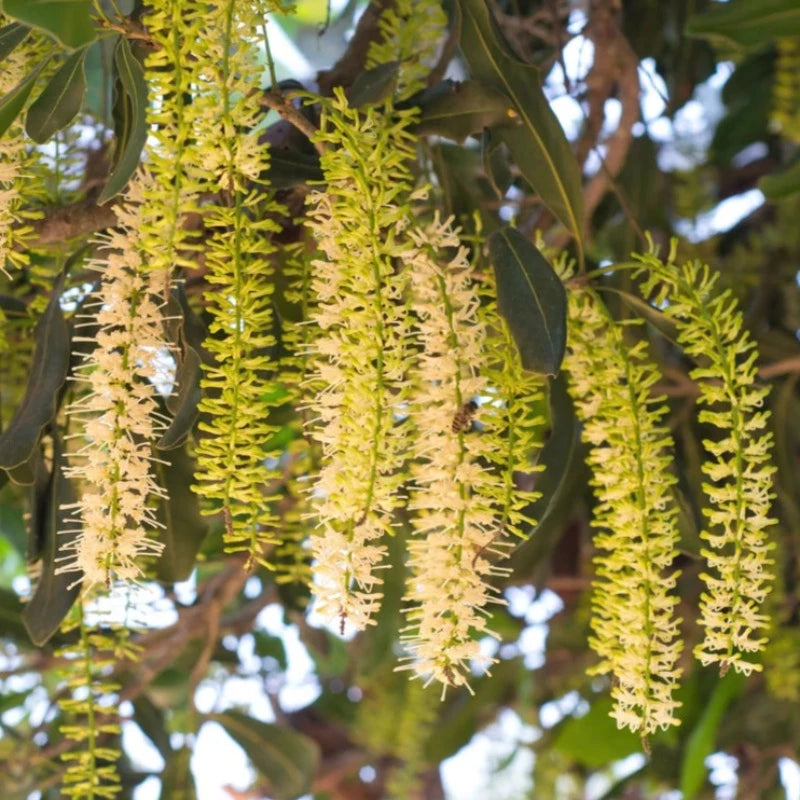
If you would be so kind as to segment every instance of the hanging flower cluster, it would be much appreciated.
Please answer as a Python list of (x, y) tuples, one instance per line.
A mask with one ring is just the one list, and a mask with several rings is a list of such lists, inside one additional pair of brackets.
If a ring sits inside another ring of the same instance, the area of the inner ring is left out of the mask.
[(800, 85), (800, 37), (780, 37), (776, 40), (777, 52), (774, 82), (772, 90), (772, 123), (775, 129), (788, 139), (800, 143)]
[(569, 373), (570, 391), (583, 426), (581, 434), (590, 448), (588, 457), (597, 504), (594, 511), (595, 543), (598, 550), (592, 600), (592, 646), (601, 658), (594, 671), (613, 675), (614, 717), (620, 727), (627, 727), (644, 737), (678, 722), (674, 713), (679, 704), (673, 697), (680, 673), (677, 663), (681, 650), (674, 590), (678, 573), (671, 567), (677, 553), (677, 512), (670, 490), (676, 480), (669, 470), (671, 438), (663, 423), (666, 408), (662, 398), (652, 397), (651, 390), (660, 376), (656, 367), (647, 361), (646, 340), (631, 344), (625, 340), (625, 326), (613, 321), (591, 290), (575, 290), (569, 295), (569, 341), (565, 368)]
[(702, 467), (707, 480), (703, 487), (710, 504), (703, 510), (709, 527), (701, 534), (710, 546), (702, 551), (710, 571), (702, 576), (707, 588), (700, 601), (701, 623), (705, 630), (704, 640), (694, 651), (703, 664), (719, 663), (723, 671), (731, 666), (745, 674), (762, 668), (750, 655), (764, 648), (769, 617), (760, 609), (772, 584), (770, 549), (767, 530), (775, 521), (769, 516), (774, 468), (769, 462), (773, 436), (766, 430), (769, 412), (763, 408), (768, 389), (757, 384), (755, 344), (744, 327), (741, 313), (730, 291), (717, 291), (718, 275), (698, 261), (677, 265), (672, 253), (666, 264), (651, 256), (641, 256), (645, 278), (644, 291), (654, 293), (653, 302), (663, 307), (663, 313), (677, 324), (677, 341), (697, 365), (690, 373), (699, 385), (699, 421), (717, 429), (717, 438), (703, 440), (708, 456)]
[[(36, 180), (33, 171), (35, 157), (24, 137), (22, 119), (16, 119), (0, 139), (0, 273), (8, 274), (8, 267), (17, 268), (28, 263), (30, 256), (23, 245), (31, 230), (28, 222), (37, 216), (30, 203), (32, 191), (41, 193), (40, 182)], [(34, 34), (29, 34), (25, 41), (14, 49), (3, 61), (0, 73), (0, 96), (5, 96), (14, 89), (37, 64), (37, 59), (42, 57), (43, 51)], [(6, 23), (0, 14), (0, 26)]]
[[(158, 555), (164, 546), (150, 536), (159, 525), (149, 499), (167, 496), (152, 475), (152, 444), (164, 424), (157, 405), (154, 382), (159, 376), (158, 357), (164, 350), (161, 307), (156, 297), (158, 274), (144, 269), (136, 235), (139, 205), (117, 207), (119, 227), (110, 233), (105, 244), (106, 258), (92, 265), (103, 274), (99, 286), (84, 306), (94, 312), (80, 315), (95, 347), (77, 369), (75, 380), (89, 389), (72, 403), (67, 412), (78, 424), (80, 445), (69, 457), (73, 463), (65, 473), (84, 481), (84, 492), (74, 507), (78, 536), (61, 550), (67, 551), (57, 572), (76, 572), (86, 591), (96, 584), (110, 584), (114, 577), (127, 581), (142, 576), (141, 557)], [(134, 185), (130, 195), (135, 198), (140, 190)]]
[(266, 464), (271, 455), (270, 440), (278, 429), (268, 421), (271, 410), (282, 402), (282, 391), (274, 378), (275, 362), (269, 355), (276, 345), (271, 297), (273, 288), (271, 257), (275, 250), (271, 235), (281, 228), (278, 219), (286, 212), (255, 183), (269, 168), (269, 150), (259, 142), (258, 123), (264, 113), (251, 87), (259, 85), (262, 71), (255, 34), (263, 27), (267, 3), (238, 3), (233, 0), (219, 0), (203, 7), (203, 34), (192, 46), (200, 81), (194, 103), (200, 108), (195, 132), (209, 191), (215, 199), (202, 207), (205, 230), (204, 253), (209, 288), (205, 297), (212, 321), (205, 345), (216, 363), (204, 366), (201, 435), (197, 448), (196, 492), (208, 502), (207, 513), (223, 511), (226, 523), (225, 542), (229, 552), (247, 552), (248, 564), (269, 564), (268, 551), (278, 540), (268, 484), (279, 475)]
[[(471, 264), (450, 223), (436, 220), (423, 229), (408, 232), (413, 245), (406, 255), (406, 265), (411, 277), (412, 305), (418, 318), (417, 335), (421, 348), (410, 371), (413, 387), (410, 399), (411, 418), (416, 428), (411, 450), (413, 487), (408, 505), (416, 537), (408, 543), (410, 574), (407, 591), (409, 625), (404, 634), (414, 670), (448, 685), (466, 684), (470, 662), (486, 662), (480, 651), (479, 638), (488, 634), (485, 607), (491, 600), (487, 577), (498, 573), (491, 561), (492, 542), (501, 534), (493, 507), (503, 487), (485, 463), (491, 453), (490, 440), (472, 433), (472, 414), (477, 408), (476, 400), (486, 393), (485, 329), (478, 317), (479, 300), (471, 280)], [(450, 261), (438, 262), (446, 248), (456, 248)]]
[(320, 389), (312, 407), (320, 422), (313, 432), (323, 449), (323, 461), (315, 491), (318, 496), (315, 510), (321, 530), (312, 539), (317, 607), (322, 616), (347, 620), (360, 629), (369, 624), (380, 600), (378, 571), (386, 549), (379, 540), (393, 528), (393, 512), (400, 503), (398, 491), (404, 482), (408, 426), (397, 424), (397, 416), (407, 414), (410, 317), (404, 302), (409, 274), (400, 268), (407, 249), (405, 232), (409, 224), (409, 198), (413, 184), (408, 162), (413, 156), (413, 138), (407, 129), (414, 112), (386, 112), (370, 108), (363, 113), (349, 107), (343, 92), (338, 90), (324, 112), (317, 140), (327, 145), (321, 159), (327, 189), (311, 194), (308, 223), (324, 257), (315, 261), (312, 287), (317, 298), (312, 316), (320, 331), (313, 343)]

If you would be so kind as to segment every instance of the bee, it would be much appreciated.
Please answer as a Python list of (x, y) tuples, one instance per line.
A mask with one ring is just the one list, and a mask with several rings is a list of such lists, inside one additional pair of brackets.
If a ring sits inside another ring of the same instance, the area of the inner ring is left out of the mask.
[(451, 426), (452, 433), (459, 433), (467, 431), (471, 428), (472, 418), (479, 407), (472, 399), (458, 409), (453, 418)]

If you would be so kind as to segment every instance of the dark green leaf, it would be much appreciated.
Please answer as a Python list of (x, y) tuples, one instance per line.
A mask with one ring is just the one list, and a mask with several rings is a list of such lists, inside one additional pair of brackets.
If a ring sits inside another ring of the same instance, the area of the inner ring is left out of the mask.
[(178, 390), (174, 398), (173, 418), (169, 426), (157, 443), (157, 447), (162, 450), (168, 450), (179, 446), (184, 443), (191, 432), (199, 415), (198, 404), (202, 396), (200, 387), (201, 367), (201, 361), (197, 351), (188, 346), (181, 359), (176, 375)]
[(781, 199), (800, 192), (800, 160), (798, 160), (784, 171), (776, 174), (766, 176), (759, 181), (759, 187), (768, 199), (774, 201)]
[(140, 694), (133, 702), (133, 720), (156, 747), (164, 759), (168, 760), (172, 752), (172, 748), (170, 744), (169, 733), (167, 729), (166, 715), (162, 709), (155, 705), (147, 694)]
[(620, 729), (609, 715), (613, 705), (611, 698), (604, 697), (593, 702), (589, 711), (583, 717), (570, 719), (563, 724), (552, 743), (553, 748), (570, 758), (592, 769), (603, 767), (628, 755), (641, 751), (641, 739), (626, 729)]
[(16, 593), (11, 590), (0, 587), (0, 636), (21, 639), (25, 636), (25, 629), (22, 623), (21, 613), (23, 612), (23, 605)]
[(681, 766), (680, 787), (684, 800), (695, 798), (705, 782), (707, 772), (704, 761), (714, 750), (715, 743), (723, 714), (732, 702), (741, 692), (746, 682), (746, 677), (732, 670), (717, 682), (703, 713), (685, 745)]
[(53, 418), (56, 413), (61, 389), (66, 379), (70, 355), (70, 343), (68, 327), (63, 315), (60, 304), (61, 283), (54, 288), (49, 304), (36, 327), (36, 344), (27, 387), (20, 406), (7, 428), (0, 436), (0, 468), (10, 469), (26, 463), (33, 452), (42, 430)]
[(25, 38), (29, 32), (29, 28), (16, 22), (0, 27), (0, 62), (6, 59), (13, 51)]
[(187, 747), (182, 747), (167, 757), (164, 769), (161, 775), (161, 787), (160, 800), (196, 800), (197, 796), (195, 781), (190, 767), (190, 763), (193, 751)]
[(51, 473), (47, 468), (39, 448), (34, 448), (33, 480), (29, 492), (30, 499), (26, 559), (27, 563), (33, 563), (41, 558), (46, 544), (47, 526), (47, 518), (50, 502)]
[(68, 464), (59, 437), (53, 434), (53, 469), (50, 488), (50, 497), (44, 523), (44, 547), (42, 553), (41, 573), (31, 600), (26, 605), (21, 615), (31, 640), (37, 646), (43, 646), (56, 631), (72, 606), (80, 591), (80, 574), (75, 572), (54, 574), (67, 547), (78, 535), (77, 523), (71, 518), (71, 510), (67, 507), (75, 502), (75, 495), (71, 484), (64, 474), (64, 469)]
[(482, 132), (484, 129), (520, 125), (519, 116), (506, 94), (490, 84), (475, 80), (461, 83), (449, 80), (430, 92), (427, 99), (423, 93), (418, 102), (421, 118), (415, 129), (418, 134), (436, 134), (461, 142), (469, 135)]
[(563, 375), (551, 382), (550, 399), (551, 433), (536, 462), (545, 468), (537, 477), (535, 487), (541, 496), (524, 512), (538, 523), (527, 539), (515, 549), (504, 566), (512, 570), (515, 576), (529, 580), (546, 561), (561, 533), (567, 518), (574, 510), (574, 491), (577, 484), (584, 479), (585, 471), (580, 440), (580, 433), (571, 399), (566, 391), (566, 382)]
[(368, 105), (374, 105), (380, 103), (389, 97), (393, 91), (396, 84), (397, 76), (400, 65), (400, 61), (391, 61), (360, 73), (354, 81), (348, 93), (348, 99), (351, 107), (358, 108)]
[(473, 77), (492, 84), (508, 97), (520, 118), (521, 125), (499, 129), (497, 134), (507, 145), (522, 174), (542, 200), (576, 239), (580, 250), (583, 211), (580, 168), (561, 126), (541, 88), (540, 74), (536, 68), (519, 60), (507, 44), (484, 0), (458, 0), (461, 13), (461, 49)]
[(279, 800), (292, 800), (308, 792), (318, 767), (320, 757), (319, 748), (313, 740), (288, 728), (255, 720), (238, 711), (228, 711), (224, 713), (209, 715), (208, 719), (218, 722), (245, 751), (255, 767), (268, 782), (270, 787), (269, 793)]
[(507, 227), (493, 233), (489, 238), (489, 249), (496, 276), (498, 307), (508, 326), (519, 352), (523, 369), (553, 375), (558, 373), (566, 346), (566, 293), (563, 285), (550, 264), (530, 241), (515, 229)]
[(502, 199), (513, 181), (513, 177), (507, 161), (503, 146), (496, 134), (488, 129), (483, 132), (481, 140), (481, 154), (484, 171), (488, 180), (498, 199)]
[(23, 109), (42, 69), (49, 59), (49, 55), (41, 62), (13, 89), (0, 100), (0, 136), (3, 136)]
[(119, 102), (119, 119), (114, 131), (117, 137), (110, 176), (98, 199), (98, 203), (103, 204), (122, 191), (139, 164), (142, 149), (147, 137), (146, 117), (147, 97), (147, 88), (142, 67), (131, 51), (131, 47), (125, 38), (120, 38), (115, 51), (115, 64), (119, 80), (120, 93)]
[(255, 654), (262, 658), (270, 658), (275, 660), (281, 670), (285, 670), (288, 664), (285, 646), (283, 640), (278, 636), (268, 634), (260, 630), (253, 630), (254, 644), (254, 650)]
[(73, 120), (80, 110), (86, 86), (84, 71), (84, 63), (86, 55), (86, 48), (82, 48), (69, 56), (28, 110), (26, 118), (26, 131), (33, 140), (40, 143), (46, 142), (58, 131), (64, 128)]
[(160, 501), (158, 517), (164, 527), (159, 539), (166, 545), (155, 566), (157, 579), (166, 582), (173, 582), (187, 579), (193, 570), (198, 552), (208, 531), (207, 523), (200, 513), (197, 495), (189, 489), (193, 481), (194, 462), (183, 447), (160, 454), (159, 458), (167, 463), (157, 463), (160, 484), (168, 492), (168, 499)]
[(3, 10), (6, 15), (26, 24), (44, 31), (70, 50), (79, 48), (90, 43), (96, 39), (96, 31), (90, 16), (91, 0), (3, 0)]
[(266, 180), (271, 188), (275, 190), (288, 188), (313, 181), (322, 180), (323, 176), (318, 156), (314, 154), (301, 152), (292, 149), (272, 147), (269, 154), (269, 168), (266, 173)]
[(689, 35), (745, 46), (759, 45), (780, 37), (800, 36), (800, 4), (795, 0), (732, 0), (727, 3), (716, 3), (705, 12), (692, 16), (688, 21), (685, 32)]

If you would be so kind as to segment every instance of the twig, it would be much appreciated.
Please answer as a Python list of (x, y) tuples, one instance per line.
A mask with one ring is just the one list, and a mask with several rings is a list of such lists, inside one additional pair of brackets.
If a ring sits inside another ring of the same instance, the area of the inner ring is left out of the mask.
[(290, 123), (305, 135), (314, 145), (318, 153), (322, 154), (325, 150), (325, 144), (314, 140), (317, 130), (313, 124), (285, 96), (276, 91), (272, 90), (261, 93), (261, 104), (277, 112), (281, 117)]

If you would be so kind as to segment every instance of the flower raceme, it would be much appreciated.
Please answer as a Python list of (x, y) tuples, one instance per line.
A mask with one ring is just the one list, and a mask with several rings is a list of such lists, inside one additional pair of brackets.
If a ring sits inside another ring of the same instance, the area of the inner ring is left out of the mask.
[(165, 424), (158, 411), (154, 381), (158, 376), (158, 356), (164, 352), (161, 309), (156, 297), (163, 277), (144, 268), (136, 234), (139, 205), (117, 207), (119, 227), (108, 236), (106, 260), (93, 266), (103, 274), (99, 286), (84, 307), (97, 311), (80, 316), (87, 319), (82, 328), (99, 327), (94, 337), (83, 337), (97, 344), (78, 367), (75, 380), (89, 389), (68, 407), (68, 414), (79, 423), (79, 431), (70, 437), (82, 443), (70, 456), (71, 464), (65, 474), (83, 480), (85, 487), (80, 500), (74, 504), (74, 521), (78, 527), (78, 535), (67, 547), (57, 572), (82, 574), (85, 591), (98, 584), (108, 584), (116, 577), (126, 581), (142, 576), (141, 558), (159, 555), (164, 546), (150, 536), (159, 526), (151, 500), (167, 496), (152, 474), (152, 443)]
[(677, 511), (670, 492), (675, 479), (669, 470), (671, 438), (663, 423), (666, 408), (662, 398), (651, 398), (651, 390), (659, 376), (657, 369), (646, 361), (646, 341), (630, 345), (625, 339), (625, 326), (611, 319), (598, 297), (590, 289), (570, 292), (568, 353), (565, 363), (576, 411), (583, 424), (582, 435), (590, 449), (587, 458), (593, 474), (591, 481), (597, 501), (594, 514), (595, 544), (599, 551), (594, 561), (596, 569), (592, 595), (592, 646), (601, 659), (594, 672), (613, 674), (614, 717), (620, 727), (627, 727), (645, 737), (660, 729), (679, 723), (674, 713), (679, 704), (673, 697), (680, 673), (677, 663), (681, 652), (677, 619), (674, 613), (677, 572), (671, 567), (677, 553)]

